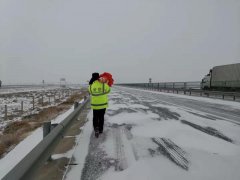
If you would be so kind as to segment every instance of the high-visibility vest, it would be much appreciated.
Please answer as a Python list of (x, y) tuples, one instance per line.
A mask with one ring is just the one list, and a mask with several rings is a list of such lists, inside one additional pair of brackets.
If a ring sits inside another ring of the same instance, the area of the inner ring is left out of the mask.
[(91, 96), (91, 108), (95, 110), (102, 109), (104, 109), (108, 107), (108, 98), (107, 94), (110, 92), (110, 88), (106, 83), (102, 83), (97, 80), (96, 79), (88, 88), (89, 91)]

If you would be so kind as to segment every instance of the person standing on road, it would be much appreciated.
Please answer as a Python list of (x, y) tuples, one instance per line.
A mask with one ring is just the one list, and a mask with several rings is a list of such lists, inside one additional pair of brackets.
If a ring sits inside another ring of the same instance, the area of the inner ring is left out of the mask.
[(95, 137), (99, 138), (98, 137), (103, 131), (104, 121), (104, 117), (106, 109), (108, 106), (108, 95), (111, 89), (110, 88), (108, 84), (107, 85), (108, 81), (106, 78), (102, 77), (99, 76), (99, 73), (93, 73), (92, 76), (91, 80), (89, 81), (89, 85), (88, 89), (91, 96), (91, 107), (93, 110), (93, 126), (95, 133)]

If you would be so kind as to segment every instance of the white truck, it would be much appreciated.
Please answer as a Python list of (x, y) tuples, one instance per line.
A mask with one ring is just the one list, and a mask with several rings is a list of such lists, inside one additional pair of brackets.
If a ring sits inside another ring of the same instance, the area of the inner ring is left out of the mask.
[(207, 90), (228, 90), (239, 91), (240, 89), (240, 63), (235, 63), (237, 64), (230, 64), (226, 65), (216, 66), (211, 69), (210, 70), (209, 74), (206, 75), (202, 80), (201, 84), (201, 88)]

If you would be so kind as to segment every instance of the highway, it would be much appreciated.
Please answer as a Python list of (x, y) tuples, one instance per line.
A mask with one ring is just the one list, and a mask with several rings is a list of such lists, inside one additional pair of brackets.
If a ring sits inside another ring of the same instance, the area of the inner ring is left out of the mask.
[[(148, 178), (153, 179), (172, 179), (176, 178), (181, 179), (238, 179), (240, 174), (236, 167), (240, 168), (240, 127), (239, 123), (240, 115), (240, 103), (206, 98), (155, 92), (122, 87), (114, 87), (109, 97), (110, 101), (105, 120), (105, 128), (103, 133), (99, 138), (95, 138), (92, 129), (92, 116), (90, 111), (87, 123), (83, 129), (82, 138), (89, 139), (89, 143), (86, 155), (79, 158), (79, 153), (86, 144), (79, 140), (78, 145), (73, 155), (71, 164), (76, 164), (67, 174), (65, 179), (71, 179), (74, 177), (78, 177), (83, 180), (104, 179), (144, 179)], [(221, 172), (214, 173), (220, 169), (221, 167)], [(80, 162), (84, 159), (84, 165)]]

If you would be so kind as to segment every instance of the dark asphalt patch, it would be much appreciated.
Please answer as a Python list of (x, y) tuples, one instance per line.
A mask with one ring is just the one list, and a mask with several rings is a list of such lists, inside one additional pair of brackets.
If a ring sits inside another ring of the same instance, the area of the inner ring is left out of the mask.
[[(150, 111), (154, 113), (159, 115), (159, 116), (158, 120), (165, 119), (165, 120), (172, 119), (179, 120), (180, 116), (181, 118), (180, 114), (171, 111), (167, 108), (161, 107), (157, 107), (152, 104), (153, 102), (151, 101), (156, 101), (156, 99), (152, 98), (147, 96), (147, 97), (141, 95), (138, 91), (134, 91), (134, 93), (138, 95), (139, 98), (138, 99), (136, 95), (128, 94), (126, 95), (128, 96), (130, 101), (135, 104), (140, 104), (149, 108), (149, 109), (136, 108), (136, 111), (135, 111), (132, 109), (124, 108), (120, 109), (113, 113), (114, 112), (110, 112), (110, 116), (116, 115), (122, 112), (126, 112), (131, 113), (132, 111), (136, 112), (139, 110), (146, 112)], [(113, 100), (118, 101), (120, 100), (116, 98)], [(151, 100), (150, 102), (148, 101)]]
[(210, 135), (213, 136), (217, 137), (229, 142), (233, 143), (233, 140), (229, 138), (217, 130), (211, 127), (204, 127), (190, 122), (185, 120), (181, 120), (182, 123), (190, 126), (205, 133)]
[(106, 126), (108, 127), (115, 128), (123, 127), (128, 129), (131, 130), (134, 125), (132, 124), (127, 124), (125, 123), (119, 124), (106, 122)]
[(178, 113), (170, 111), (169, 109), (165, 108), (152, 106), (148, 106), (152, 112), (159, 115), (161, 120), (162, 118), (166, 120), (171, 119), (179, 120), (180, 116), (181, 117)]
[(124, 112), (129, 113), (133, 113), (138, 112), (130, 108), (120, 108), (117, 110), (107, 110), (107, 114), (110, 116), (114, 116)]
[[(194, 100), (183, 98), (184, 97), (168, 96), (167, 94), (161, 95), (163, 94), (156, 94), (148, 92), (140, 91), (136, 92), (129, 89), (130, 90), (126, 90), (126, 91), (134, 93), (136, 97), (137, 96), (142, 97), (142, 99), (151, 100), (157, 100), (164, 101), (168, 102), (168, 105), (172, 103), (180, 106), (189, 108), (209, 114), (211, 114), (217, 117), (216, 119), (219, 120), (224, 120), (228, 119), (232, 121), (229, 122), (235, 123), (233, 124), (239, 125), (240, 117), (240, 113), (239, 108), (229, 107), (231, 106), (225, 105), (205, 102), (198, 100)], [(221, 117), (223, 118), (219, 118), (219, 116)]]

